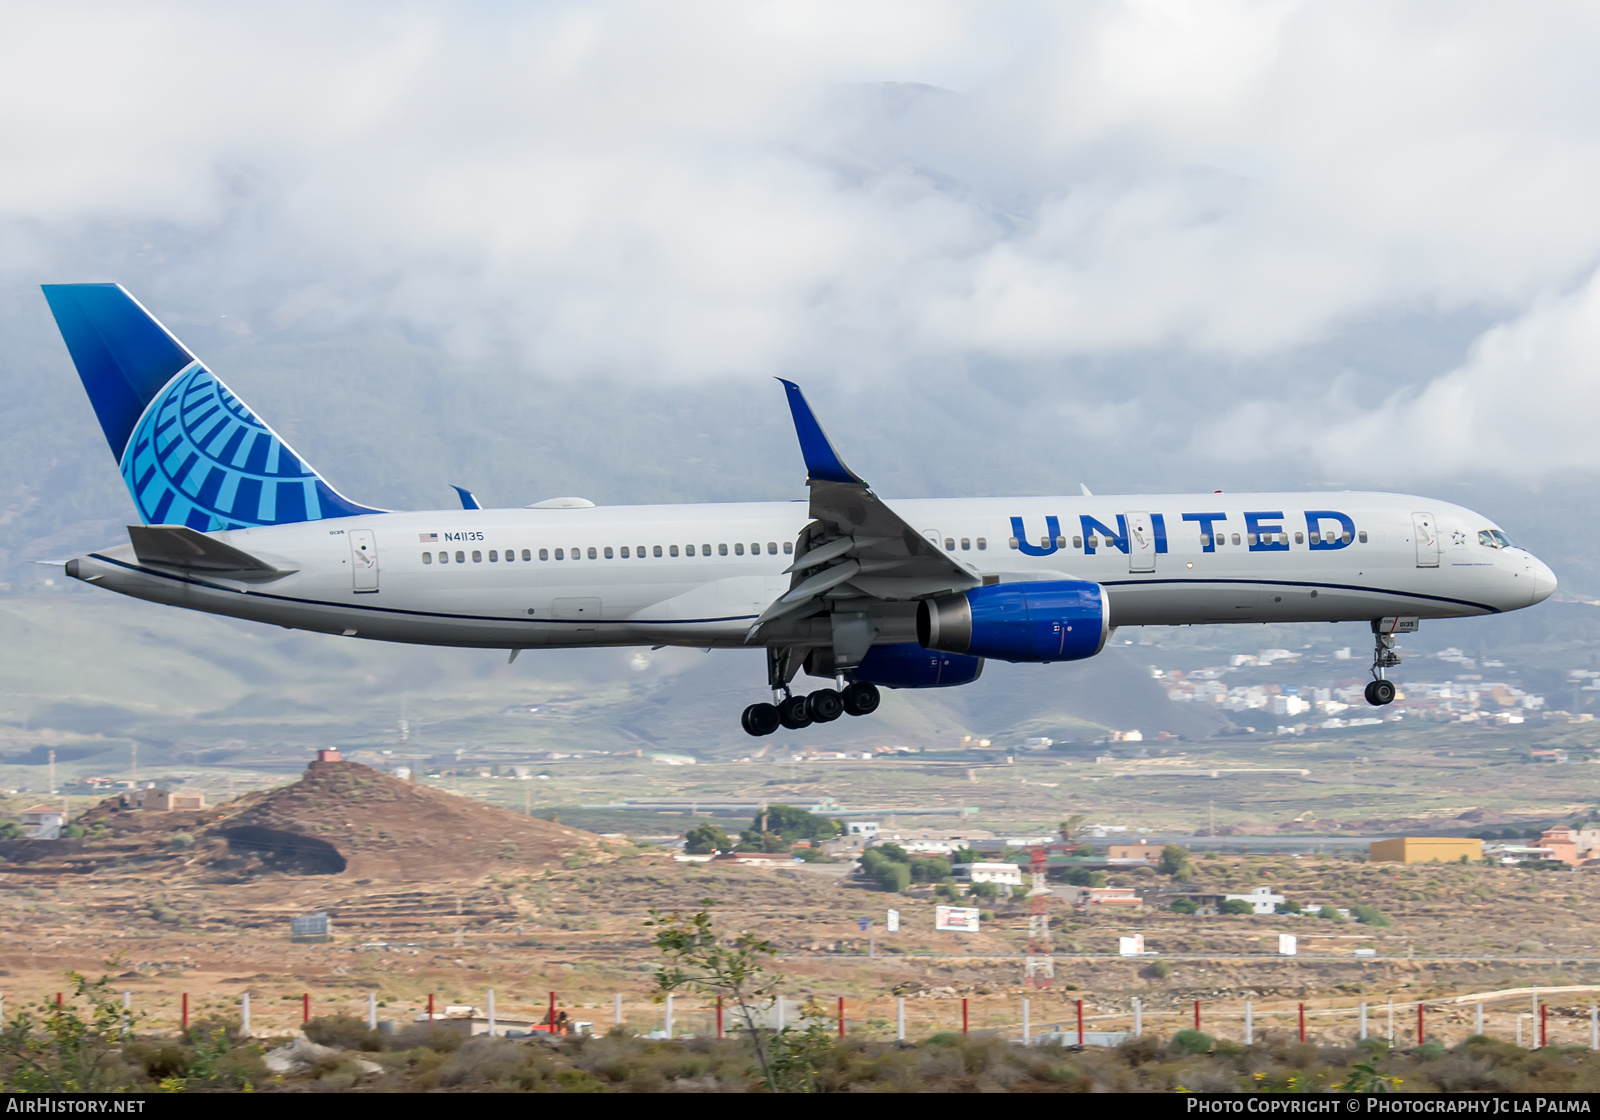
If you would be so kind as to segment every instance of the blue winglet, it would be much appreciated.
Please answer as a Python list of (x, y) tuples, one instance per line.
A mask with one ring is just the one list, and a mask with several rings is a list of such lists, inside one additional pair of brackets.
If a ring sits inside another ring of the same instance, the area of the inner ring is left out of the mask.
[(470, 510), (478, 510), (482, 508), (480, 504), (471, 491), (469, 490), (452, 484), (452, 488), (458, 493), (463, 509)]
[(866, 485), (864, 480), (857, 476), (844, 464), (821, 427), (798, 385), (779, 377), (786, 390), (797, 434), (810, 480)]

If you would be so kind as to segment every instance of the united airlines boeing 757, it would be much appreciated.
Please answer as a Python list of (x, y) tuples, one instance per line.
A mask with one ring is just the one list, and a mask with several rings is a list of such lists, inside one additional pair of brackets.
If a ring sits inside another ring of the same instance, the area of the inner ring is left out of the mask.
[[(771, 698), (747, 706), (741, 724), (753, 736), (874, 711), (882, 688), (941, 688), (975, 681), (986, 661), (1075, 661), (1099, 654), (1115, 626), (1366, 621), (1375, 640), (1367, 701), (1378, 706), (1394, 700), (1395, 635), (1430, 619), (1496, 614), (1540, 603), (1557, 587), (1552, 571), (1483, 515), (1447, 502), (1390, 493), (1278, 493), (885, 500), (843, 463), (796, 384), (783, 382), (808, 476), (809, 501), (600, 507), (580, 497), (558, 497), (515, 509), (485, 509), (463, 488), (460, 509), (397, 513), (364, 506), (341, 495), (118, 284), (47, 285), (43, 290), (139, 514), (126, 543), (69, 560), (67, 575), (135, 598), (304, 630), (385, 641), (510, 650), (635, 645), (763, 649)], [(793, 688), (801, 670), (832, 684), (803, 694)]]

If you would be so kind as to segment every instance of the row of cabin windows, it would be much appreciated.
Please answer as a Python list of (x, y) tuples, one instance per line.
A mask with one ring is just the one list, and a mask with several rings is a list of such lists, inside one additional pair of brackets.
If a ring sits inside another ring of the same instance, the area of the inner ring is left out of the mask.
[[(964, 537), (959, 539), (959, 546), (961, 550), (971, 550), (974, 542), (971, 538)], [(955, 551), (957, 547), (956, 538), (946, 537), (943, 542), (946, 551)], [(978, 550), (987, 550), (987, 539), (979, 536), (976, 540), (976, 546)]]
[[(564, 549), (555, 547), (553, 554), (556, 561), (581, 559), (586, 555), (588, 559), (606, 559), (654, 556), (679, 557), (681, 548), (675, 544), (667, 546), (638, 546), (635, 550), (626, 545), (614, 550), (612, 546)], [(489, 562), (514, 562), (518, 559), (516, 550), (491, 550), (486, 554)], [(683, 546), (683, 554), (692, 557), (698, 555), (713, 556), (713, 544), (689, 545)], [(777, 555), (781, 551), (778, 542), (768, 541), (765, 546), (767, 555)], [(748, 547), (750, 556), (761, 555), (763, 550), (760, 542), (751, 542)], [(740, 542), (732, 545), (732, 554), (738, 556), (746, 555), (746, 545)], [(473, 550), (470, 555), (472, 563), (483, 563), (484, 557), (482, 550)], [(551, 549), (541, 548), (538, 552), (538, 561), (551, 560)], [(450, 552), (440, 550), (437, 563), (446, 564), (451, 562)], [(467, 563), (467, 552), (458, 550), (454, 555), (454, 563)], [(728, 544), (715, 545), (716, 555), (728, 556), (730, 548)], [(520, 555), (523, 562), (533, 561), (532, 550), (524, 548)], [(793, 554), (793, 543), (785, 541), (780, 547), (783, 554)], [(434, 553), (422, 552), (422, 563), (434, 564)]]
[[(1290, 535), (1286, 533), (1265, 534), (1245, 533), (1243, 543), (1255, 547), (1258, 543), (1288, 545)], [(1229, 545), (1229, 534), (1219, 533), (1214, 535), (1202, 533), (1200, 539), (1203, 547), (1220, 547)], [(1330, 544), (1340, 541), (1347, 545), (1352, 542), (1352, 534), (1327, 531), (1321, 537), (1322, 542)], [(1114, 538), (1102, 538), (1091, 535), (1088, 539), (1088, 548), (1113, 547), (1116, 542)], [(1084, 537), (1075, 535), (1071, 539), (1071, 546), (1076, 549), (1084, 548)], [(1354, 539), (1364, 544), (1368, 542), (1368, 533), (1363, 530), (1355, 534)], [(1305, 544), (1305, 533), (1297, 532), (1293, 534), (1294, 544)], [(1059, 548), (1067, 548), (1067, 537), (1055, 537), (1055, 545)], [(1045, 548), (1051, 547), (1051, 537), (1040, 537), (1039, 546)], [(1231, 544), (1235, 546), (1241, 545), (1241, 533), (1232, 533)], [(1017, 549), (1020, 543), (1018, 538), (1012, 537), (1009, 541), (1010, 548)], [(983, 547), (981, 537), (979, 547)]]

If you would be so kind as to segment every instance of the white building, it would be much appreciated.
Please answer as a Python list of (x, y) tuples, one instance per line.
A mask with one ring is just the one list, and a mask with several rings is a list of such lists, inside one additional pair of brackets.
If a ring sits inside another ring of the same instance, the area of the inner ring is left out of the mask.
[(876, 821), (849, 821), (847, 825), (847, 835), (852, 838), (858, 838), (869, 844), (877, 839), (880, 827), (880, 823)]
[(991, 882), (1000, 885), (1022, 885), (1022, 869), (1016, 864), (1004, 862), (978, 862), (966, 866), (965, 876), (973, 883)]
[(1286, 900), (1284, 896), (1272, 893), (1271, 887), (1262, 886), (1244, 894), (1228, 894), (1224, 895), (1224, 901), (1237, 900), (1246, 901), (1252, 905), (1254, 913), (1259, 915), (1275, 913), (1277, 906)]
[(65, 819), (65, 813), (62, 809), (44, 805), (37, 805), (20, 814), (20, 823), (27, 838), (38, 839), (58, 839)]

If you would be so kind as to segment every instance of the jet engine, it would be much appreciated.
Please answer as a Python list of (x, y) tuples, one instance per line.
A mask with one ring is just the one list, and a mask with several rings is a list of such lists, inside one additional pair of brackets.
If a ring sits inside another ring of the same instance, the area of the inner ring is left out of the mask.
[(1088, 658), (1100, 652), (1111, 631), (1108, 600), (1101, 585), (1086, 581), (1051, 581), (991, 585), (920, 602), (917, 617), (918, 640), (925, 649), (1017, 662), (1067, 661)]
[(889, 688), (930, 688), (963, 685), (976, 680), (982, 672), (983, 660), (979, 657), (924, 648), (912, 643), (874, 645), (853, 672), (854, 679)]

